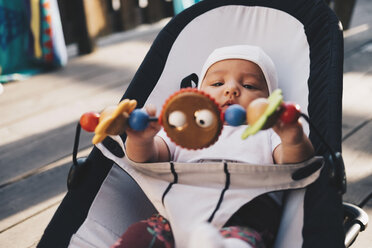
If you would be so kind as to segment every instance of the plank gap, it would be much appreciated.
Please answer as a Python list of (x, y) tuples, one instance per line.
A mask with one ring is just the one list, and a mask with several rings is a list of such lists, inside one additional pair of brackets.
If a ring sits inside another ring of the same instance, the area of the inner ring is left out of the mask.
[(342, 139), (342, 142), (346, 141), (346, 140), (361, 129), (365, 126), (372, 121), (372, 117), (371, 119), (366, 120), (361, 123), (351, 130), (346, 134), (345, 135)]
[[(28, 172), (12, 178), (7, 181), (4, 183), (0, 184), (0, 189), (4, 188), (8, 186), (21, 181), (30, 177), (47, 171), (58, 167), (63, 166), (67, 163), (70, 162), (72, 163), (72, 155), (68, 155), (54, 161), (46, 165), (39, 168), (37, 168)], [(78, 156), (87, 156), (93, 147), (92, 144), (84, 147), (79, 151)]]

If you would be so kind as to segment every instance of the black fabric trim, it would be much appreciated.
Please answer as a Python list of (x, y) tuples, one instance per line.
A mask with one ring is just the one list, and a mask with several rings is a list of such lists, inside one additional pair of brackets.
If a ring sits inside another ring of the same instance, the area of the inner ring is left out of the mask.
[(220, 197), (214, 210), (208, 220), (207, 220), (209, 223), (212, 222), (215, 215), (219, 208), (222, 203), (224, 196), (225, 192), (229, 189), (230, 183), (230, 174), (228, 170), (228, 166), (227, 162), (224, 162), (224, 172), (226, 176), (225, 186), (221, 192)]
[(193, 83), (194, 81), (195, 87), (196, 89), (198, 85), (198, 78), (197, 74), (193, 73), (187, 76), (181, 81), (180, 88), (184, 88), (193, 87), (192, 81)]
[(321, 168), (323, 161), (318, 161), (310, 164), (305, 167), (301, 168), (297, 170), (292, 173), (292, 179), (297, 181), (308, 177)]
[(117, 157), (122, 158), (124, 158), (125, 154), (121, 146), (114, 140), (110, 137), (108, 135), (108, 137), (104, 139), (102, 143), (111, 153)]
[(164, 192), (162, 196), (162, 203), (164, 206), (164, 200), (167, 193), (169, 192), (173, 185), (178, 183), (178, 175), (175, 170), (174, 167), (174, 163), (172, 162), (170, 162), (170, 169), (173, 176), (174, 177), (173, 182), (170, 183)]

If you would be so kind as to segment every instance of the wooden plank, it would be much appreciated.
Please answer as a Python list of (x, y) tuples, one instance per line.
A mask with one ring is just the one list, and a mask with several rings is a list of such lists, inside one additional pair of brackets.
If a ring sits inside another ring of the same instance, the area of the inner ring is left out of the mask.
[[(5, 85), (5, 92), (0, 100), (0, 104), (4, 107), (0, 110), (2, 115), (8, 117), (0, 119), (0, 127), (8, 126), (11, 123), (28, 116), (60, 106), (66, 105), (70, 102), (77, 102), (79, 99), (102, 92), (106, 90), (113, 89), (128, 83), (134, 72), (133, 68), (127, 69), (125, 62), (115, 64), (111, 61), (106, 65), (95, 64), (95, 61), (102, 55), (110, 56), (110, 52), (98, 54), (98, 53), (91, 57), (92, 63), (85, 59), (77, 59), (70, 62), (66, 68), (56, 73), (52, 73), (40, 75), (23, 82), (7, 85)], [(101, 57), (102, 62), (109, 59)]]
[[(67, 84), (62, 87), (57, 87), (46, 92), (39, 96), (31, 94), (21, 101), (14, 102), (10, 101), (5, 104), (5, 108), (1, 109), (0, 111), (3, 116), (8, 116), (0, 123), (0, 133), (3, 137), (0, 144), (5, 144), (33, 134), (39, 133), (43, 130), (49, 130), (59, 126), (62, 126), (72, 122), (78, 120), (80, 115), (91, 108), (91, 110), (100, 110), (106, 104), (115, 104), (120, 98), (128, 83), (129, 79), (128, 75), (116, 72), (112, 72), (107, 74), (100, 74), (89, 80), (92, 83), (90, 87), (80, 83), (75, 84)], [(100, 82), (107, 80), (105, 85)], [(28, 127), (27, 129), (21, 127)]]
[[(0, 128), (9, 127), (9, 124), (44, 111), (46, 111), (73, 103), (78, 103), (83, 106), (86, 97), (96, 97), (97, 102), (101, 101), (99, 94), (106, 92), (116, 92), (111, 98), (113, 103), (116, 99), (112, 99), (117, 95), (122, 95), (125, 89), (125, 85), (129, 82), (149, 47), (154, 35), (146, 39), (148, 40), (138, 44), (128, 41), (123, 44), (117, 44), (111, 47), (106, 47), (89, 56), (80, 57), (69, 62), (65, 69), (52, 73), (40, 75), (19, 83), (6, 84), (4, 93), (0, 99), (0, 115), (8, 118), (0, 118)], [(117, 92), (117, 87), (122, 87), (123, 92)], [(0, 144), (4, 144), (4, 139), (2, 138)], [(23, 130), (16, 130), (19, 132)]]
[[(67, 157), (48, 165), (42, 170), (37, 171), (25, 178), (18, 180), (7, 186), (0, 188), (0, 233), (20, 223), (34, 215), (55, 204), (61, 200), (67, 190), (66, 184), (67, 180), (67, 176), (71, 163), (71, 157)], [(92, 148), (88, 148), (78, 153), (79, 157), (88, 155)]]
[[(371, 71), (372, 66), (370, 62), (371, 58), (372, 50), (372, 40), (370, 40), (354, 50), (354, 52), (345, 56), (344, 67), (344, 73), (350, 73), (348, 72), (359, 73), (366, 73), (370, 71)], [(372, 28), (371, 30), (371, 39), (372, 37)]]
[(1, 247), (14, 248), (32, 248), (36, 246), (40, 239), (42, 235), (44, 230), (52, 217), (58, 206), (58, 202), (45, 210), (33, 216), (26, 220), (22, 223), (13, 227), (5, 232), (0, 233), (0, 241)]
[[(156, 34), (149, 33), (140, 37), (133, 37), (141, 40), (137, 42), (129, 40), (102, 48), (92, 55), (80, 57), (70, 62), (65, 70), (38, 76), (17, 84), (5, 85), (5, 92), (0, 101), (3, 108), (0, 108), (0, 116), (8, 116), (0, 119), (0, 171), (0, 186), (13, 178), (24, 174), (71, 154), (76, 124), (82, 113), (89, 111), (99, 111), (108, 106), (116, 104), (120, 99), (135, 71), (141, 62)], [(87, 147), (92, 136), (82, 132), (81, 147)], [(18, 92), (22, 95), (22, 99), (16, 96)], [(50, 81), (53, 86), (45, 87)], [(40, 89), (40, 94), (36, 93)]]
[(4, 232), (11, 227), (19, 223), (50, 206), (60, 201), (67, 190), (66, 183), (70, 162), (52, 169), (46, 172), (35, 175), (8, 186), (0, 189), (0, 193), (1, 197), (0, 202), (0, 232)]
[(346, 171), (348, 182), (348, 190), (345, 196), (345, 201), (350, 201), (354, 203), (360, 203), (362, 199), (372, 192), (372, 155), (371, 151), (372, 147), (372, 121), (370, 121), (362, 128), (347, 139), (343, 144), (343, 155), (346, 167)]
[(345, 56), (352, 54), (354, 50), (366, 43), (366, 41), (372, 41), (372, 5), (370, 0), (358, 0), (356, 6), (354, 7), (353, 14), (351, 18), (350, 28), (344, 32), (344, 46)]
[[(5, 141), (11, 141), (0, 147), (0, 168), (2, 172), (0, 175), (0, 185), (13, 178), (43, 166), (60, 158), (71, 154), (72, 150), (77, 121), (81, 114), (87, 111), (99, 111), (103, 108), (110, 105), (116, 104), (124, 91), (123, 86), (119, 86), (110, 90), (98, 90), (89, 97), (77, 97), (75, 101), (71, 100), (68, 104), (55, 106), (50, 109), (35, 114), (25, 119), (22, 119), (15, 123), (0, 129), (0, 133), (6, 132)], [(81, 138), (80, 147), (87, 147), (91, 142), (92, 135), (82, 131)], [(70, 94), (67, 90), (66, 94)]]
[[(6, 247), (35, 247), (44, 229), (66, 191), (67, 172), (71, 163), (71, 153), (76, 121), (83, 112), (90, 110), (100, 110), (104, 107), (118, 102), (133, 74), (141, 62), (157, 32), (146, 32), (136, 36), (132, 34), (129, 39), (124, 37), (124, 42), (119, 42), (121, 38), (115, 40), (115, 44), (103, 48), (91, 55), (77, 58), (71, 61), (66, 68), (55, 72), (36, 76), (25, 81), (5, 85), (5, 92), (0, 99), (0, 104), (5, 108), (0, 108), (0, 114), (8, 118), (0, 118), (0, 133), (8, 132), (8, 136), (1, 136), (0, 147), (0, 183), (10, 183), (0, 187), (0, 243)], [(83, 132), (80, 147), (91, 146), (90, 142), (91, 136)], [(64, 158), (53, 163), (49, 163), (62, 157)], [(90, 147), (85, 155), (89, 153)], [(53, 210), (48, 210), (52, 206)]]
[(370, 49), (366, 46), (362, 46), (353, 54), (345, 58), (344, 69), (345, 70), (344, 77), (343, 109), (343, 138), (346, 138), (361, 127), (366, 124), (366, 122), (372, 119), (372, 105), (365, 99), (370, 99), (372, 92), (372, 87), (371, 83), (372, 79), (372, 64), (369, 62), (372, 55), (372, 42)]
[[(372, 192), (372, 154), (371, 150), (372, 144), (372, 121), (369, 121), (368, 123), (343, 142), (343, 156), (345, 164), (348, 184), (347, 185), (347, 191), (343, 198), (344, 201), (356, 204), (358, 204)], [(352, 247), (359, 248), (369, 247), (372, 241), (372, 229), (369, 225), (366, 230), (359, 234), (359, 235)], [(371, 222), (372, 212), (372, 201), (371, 199), (363, 209), (368, 215)]]
[[(63, 127), (36, 135), (31, 136), (22, 140), (0, 147), (0, 161), (1, 159), (0, 169), (2, 172), (0, 175), (0, 185), (2, 186), (12, 181), (17, 177), (22, 177), (31, 171), (41, 168), (48, 164), (64, 157), (69, 156), (71, 162), (72, 160), (71, 155), (72, 151), (76, 124), (72, 123)], [(82, 131), (80, 146), (82, 148), (90, 146), (92, 135)]]

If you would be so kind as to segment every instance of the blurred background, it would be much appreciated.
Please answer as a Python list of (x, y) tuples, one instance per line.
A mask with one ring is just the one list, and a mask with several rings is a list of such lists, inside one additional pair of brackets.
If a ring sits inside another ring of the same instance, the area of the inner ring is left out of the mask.
[[(0, 0), (1, 44), (0, 67), (0, 82), (7, 82), (21, 79), (47, 69), (52, 69), (67, 64), (67, 55), (65, 46), (76, 45), (75, 53), (81, 55), (93, 52), (97, 46), (97, 40), (102, 37), (132, 29), (142, 24), (150, 24), (178, 13), (201, 0), (88, 0), (16, 0), (10, 1)], [(326, 0), (330, 7), (334, 9), (343, 24), (344, 29), (348, 29), (356, 0)]]

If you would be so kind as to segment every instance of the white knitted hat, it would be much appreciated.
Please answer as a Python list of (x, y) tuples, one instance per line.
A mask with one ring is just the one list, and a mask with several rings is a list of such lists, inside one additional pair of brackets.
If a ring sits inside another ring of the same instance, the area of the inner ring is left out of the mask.
[(260, 48), (256, 46), (244, 45), (236, 45), (232, 46), (222, 47), (215, 50), (210, 54), (203, 66), (201, 72), (199, 76), (199, 81), (198, 88), (200, 89), (201, 85), (206, 73), (210, 66), (219, 61), (230, 59), (242, 59), (250, 61), (258, 65), (261, 69), (263, 73), (267, 83), (269, 92), (270, 93), (277, 88), (278, 82), (277, 75), (274, 63), (268, 55)]

